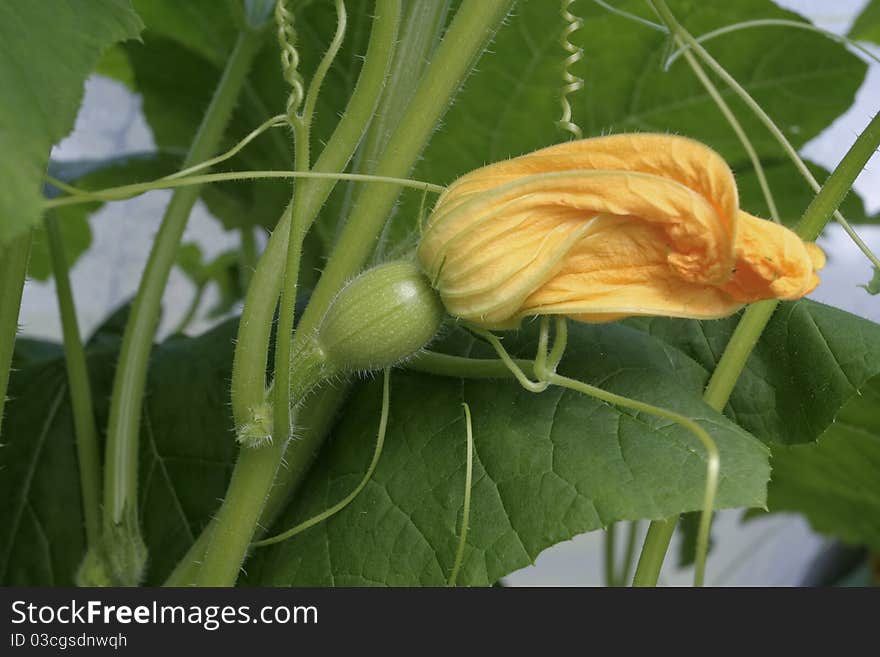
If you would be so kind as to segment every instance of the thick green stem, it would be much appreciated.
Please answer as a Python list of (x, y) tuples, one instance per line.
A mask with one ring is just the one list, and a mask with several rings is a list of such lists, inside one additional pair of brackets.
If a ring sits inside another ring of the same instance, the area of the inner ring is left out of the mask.
[[(393, 137), (385, 159), (391, 161), (406, 174), (430, 135), (436, 121), (445, 109), (489, 37), (497, 28), (513, 1), (502, 2), (493, 0), (485, 3), (468, 3), (461, 9), (426, 74), (396, 135), (401, 133), (408, 134), (408, 138), (399, 139), (400, 143), (396, 148)], [(380, 211), (381, 217), (372, 219), (368, 229), (371, 233), (361, 233), (361, 237), (366, 236), (365, 252), (362, 258), (349, 259), (347, 265), (336, 258), (339, 248), (335, 251), (328, 268), (336, 261), (335, 270), (329, 283), (324, 283), (324, 296), (316, 305), (314, 296), (309, 305), (314, 319), (311, 325), (305, 323), (309, 310), (299, 325), (298, 334), (307, 336), (316, 326), (336, 292), (341, 287), (348, 275), (338, 279), (339, 272), (344, 270), (353, 274), (360, 268), (374, 246), (384, 220), (399, 190), (395, 188), (389, 196), (389, 205)], [(233, 581), (241, 562), (236, 563), (234, 572), (228, 566), (229, 562), (239, 557), (244, 558), (244, 551), (239, 555), (241, 536), (232, 538), (218, 530), (223, 523), (219, 515), (216, 525), (212, 532), (205, 563), (201, 570), (200, 583), (219, 584), (225, 582)], [(215, 562), (225, 561), (227, 565), (223, 567), (227, 579), (222, 581), (207, 573), (212, 553), (220, 554), (226, 551), (230, 541), (236, 544), (231, 556), (212, 558)], [(331, 182), (324, 193), (319, 184), (307, 188), (313, 197), (320, 200), (316, 207), (315, 214), (332, 187)], [(268, 480), (268, 489), (277, 470), (264, 462), (260, 476), (262, 481)], [(240, 408), (246, 415), (249, 407), (241, 404), (244, 398), (237, 400), (233, 398), (233, 409)], [(276, 258), (281, 258), (288, 245), (278, 245)], [(259, 512), (250, 517), (252, 535)], [(234, 522), (234, 514), (226, 513), (225, 518)], [(276, 235), (282, 230), (290, 230), (288, 225), (276, 229)], [(265, 357), (259, 376), (264, 377)], [(240, 390), (246, 395), (251, 395), (257, 391)], [(235, 371), (233, 381), (233, 393), (236, 393)], [(353, 214), (349, 227), (358, 220)], [(325, 269), (319, 288), (328, 274)], [(364, 67), (370, 63), (369, 52)], [(267, 252), (261, 260), (261, 266), (269, 251), (267, 247)], [(257, 353), (253, 351), (248, 355), (253, 358)], [(345, 255), (341, 260), (346, 260), (351, 255)], [(430, 121), (429, 125), (422, 125), (426, 120)], [(366, 202), (362, 199), (359, 208)], [(273, 302), (277, 297), (277, 286)], [(231, 498), (227, 497), (223, 507)], [(433, 118), (425, 119), (426, 114)], [(334, 291), (328, 292), (332, 285)], [(498, 10), (503, 4), (503, 11)], [(414, 120), (413, 113), (418, 116)], [(401, 157), (401, 147), (404, 152)]]
[[(248, 421), (252, 411), (264, 402), (266, 390), (266, 367), (273, 314), (279, 297), (288, 248), (293, 207), (291, 203), (284, 212), (261, 257), (248, 287), (237, 340), (232, 373), (232, 407), (236, 425), (240, 426)], [(379, 101), (393, 54), (399, 13), (399, 0), (382, 0), (376, 10), (391, 19), (374, 22), (364, 64), (345, 112), (324, 149), (309, 173), (328, 174), (327, 178), (312, 186), (302, 188), (303, 214), (310, 225), (337, 182), (333, 176), (345, 168), (361, 139)], [(331, 404), (319, 407), (321, 411), (312, 423), (306, 425), (304, 440), (296, 442), (297, 448), (284, 456), (291, 467), (278, 472), (279, 485), (272, 487), (261, 516), (254, 516), (264, 527), (271, 523), (289, 493), (301, 480), (329, 426), (329, 421), (341, 401), (340, 397)], [(186, 554), (169, 580), (169, 584), (190, 582), (211, 540), (216, 518)], [(312, 425), (323, 428), (319, 436), (309, 429)], [(307, 410), (312, 402), (311, 398), (307, 403)]]
[(664, 520), (652, 521), (643, 545), (642, 552), (634, 575), (633, 586), (638, 587), (651, 587), (656, 586), (666, 553), (677, 523), (678, 517), (674, 516)]
[[(282, 511), (291, 493), (295, 491), (317, 456), (320, 446), (331, 427), (337, 412), (347, 395), (348, 385), (344, 383), (337, 383), (332, 386), (325, 386), (309, 396), (298, 410), (297, 418), (300, 425), (294, 449), (290, 447), (284, 456), (286, 467), (277, 470), (275, 481), (264, 504), (258, 525), (261, 529), (271, 527)], [(201, 533), (166, 581), (163, 586), (188, 586), (194, 584), (204, 558), (216, 520), (212, 520), (208, 527)]]
[[(245, 558), (288, 444), (288, 437), (286, 433), (273, 438), (268, 445), (250, 448), (243, 445), (238, 456), (226, 497), (217, 514), (210, 530), (204, 559), (196, 581), (201, 586), (231, 586), (235, 584), (242, 564)], [(292, 373), (292, 393), (295, 399), (301, 399), (322, 381), (323, 351), (314, 343), (312, 348), (304, 348), (297, 355), (295, 369)]]
[(0, 245), (0, 428), (2, 428), (3, 414), (18, 322), (22, 293), (26, 276), (32, 238), (32, 231), (27, 231), (4, 246)]
[[(141, 577), (143, 550), (138, 530), (137, 512), (138, 440), (148, 361), (159, 313), (162, 295), (190, 212), (199, 194), (199, 187), (194, 186), (180, 189), (172, 196), (149, 257), (125, 332), (114, 384), (108, 428), (105, 465), (104, 502), (105, 550), (114, 552), (121, 527), (127, 527), (123, 534), (134, 532), (135, 536), (124, 536), (119, 550), (135, 549), (130, 557), (115, 554), (110, 561), (117, 560), (125, 571), (112, 573), (120, 583), (136, 583)], [(247, 31), (240, 35), (184, 163), (185, 168), (208, 158), (216, 151), (262, 38), (259, 33)]]
[(61, 230), (56, 217), (50, 212), (45, 219), (48, 243), (62, 327), (68, 384), (72, 409), (79, 467), (82, 501), (88, 548), (97, 547), (100, 536), (100, 501), (101, 469), (96, 425), (86, 357), (78, 325)]
[[(794, 231), (805, 241), (813, 241), (819, 236), (834, 212), (843, 200), (857, 177), (880, 143), (880, 114), (875, 116), (850, 149), (805, 211)], [(746, 310), (723, 354), (706, 389), (704, 397), (708, 404), (717, 410), (723, 410), (752, 350), (777, 306), (778, 301), (770, 300), (754, 304)]]
[[(398, 125), (374, 171), (377, 176), (406, 177), (465, 78), (512, 6), (514, 0), (484, 0), (463, 3), (455, 16)], [(373, 185), (363, 189), (302, 318), (301, 329), (307, 331), (316, 327), (333, 297), (346, 280), (358, 272), (372, 253), (383, 226), (401, 189), (390, 185)]]
[(604, 543), (604, 569), (605, 585), (608, 587), (617, 587), (615, 563), (615, 554), (616, 524), (611, 522), (605, 530)]
[[(823, 186), (806, 210), (795, 230), (802, 239), (810, 241), (818, 237), (850, 189), (854, 181), (880, 144), (880, 113), (871, 120)], [(705, 401), (716, 410), (723, 411), (752, 350), (779, 303), (775, 299), (752, 304), (746, 311), (736, 328), (708, 384), (704, 394)], [(653, 521), (645, 542), (636, 575), (636, 580), (642, 585), (655, 585), (672, 535), (671, 529), (667, 534), (668, 525), (674, 525), (677, 518), (669, 518), (662, 521)]]
[[(281, 289), (290, 232), (292, 209), (290, 205), (283, 214), (260, 259), (247, 293), (238, 336), (232, 374), (232, 399), (233, 413), (237, 424), (247, 421), (250, 410), (262, 403), (265, 390), (266, 367), (272, 319)], [(345, 112), (324, 149), (309, 173), (337, 174), (345, 168), (359, 143), (378, 103), (393, 54), (399, 13), (399, 0), (380, 0), (376, 11), (390, 19), (375, 22), (361, 73)], [(303, 188), (303, 215), (309, 219), (302, 230), (307, 230), (338, 180), (330, 177)]]

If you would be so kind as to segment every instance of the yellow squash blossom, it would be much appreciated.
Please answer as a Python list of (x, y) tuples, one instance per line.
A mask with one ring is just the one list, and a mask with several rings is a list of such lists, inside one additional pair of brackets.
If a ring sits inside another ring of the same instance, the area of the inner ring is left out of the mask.
[(747, 303), (768, 298), (797, 299), (812, 291), (818, 283), (816, 272), (824, 263), (824, 256), (816, 245), (804, 242), (790, 229), (739, 210), (735, 178), (723, 158), (703, 144), (687, 138), (656, 134), (626, 134), (568, 142), (476, 170), (455, 181), (438, 200), (421, 240), (417, 256), (451, 314), (487, 328), (515, 327), (524, 316), (557, 314), (588, 322), (609, 321), (632, 315), (655, 315), (704, 319), (727, 316)]

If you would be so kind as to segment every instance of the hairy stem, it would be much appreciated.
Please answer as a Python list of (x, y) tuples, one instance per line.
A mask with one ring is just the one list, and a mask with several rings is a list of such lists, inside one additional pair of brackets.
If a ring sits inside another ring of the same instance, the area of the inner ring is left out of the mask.
[[(511, 8), (514, 0), (485, 0), (464, 3), (456, 14), (422, 79), (375, 169), (376, 176), (405, 177), (411, 169), (439, 120), (489, 40)], [(317, 285), (301, 322), (301, 330), (312, 330), (321, 319), (333, 297), (347, 279), (357, 273), (372, 253), (383, 226), (400, 190), (393, 186), (373, 186), (364, 188)]]
[[(288, 444), (288, 436), (283, 434), (273, 438), (268, 445), (257, 447), (241, 447), (226, 496), (211, 527), (203, 562), (195, 582), (203, 586), (231, 586), (235, 584), (238, 574), (254, 535), (257, 525)], [(295, 369), (292, 373), (292, 392), (295, 399), (300, 400), (320, 381), (324, 354), (318, 349), (304, 349), (298, 355)]]
[[(242, 449), (225, 499), (216, 517), (198, 580), (203, 585), (233, 585), (244, 560), (288, 443), (290, 432), (290, 403), (301, 400), (294, 390), (296, 375), (289, 369), (293, 319), (301, 246), (305, 234), (333, 187), (334, 180), (314, 179), (299, 187), (288, 214), (290, 221), (275, 231), (286, 231), (286, 244), (277, 248), (284, 280), (276, 349), (275, 390), (273, 412), (273, 444), (253, 454), (254, 450)], [(358, 88), (363, 80), (372, 92), (368, 109), (375, 107), (393, 52), (400, 15), (400, 0), (381, 0), (377, 9), (366, 60)], [(345, 155), (331, 163), (344, 168), (370, 117), (365, 112), (344, 126), (342, 121), (337, 128), (345, 127)], [(309, 169), (308, 128), (300, 123), (297, 132), (297, 167)], [(233, 407), (248, 416), (257, 390), (255, 385), (244, 392), (248, 400), (237, 399), (236, 375), (233, 371)], [(258, 351), (264, 344), (258, 334), (259, 343), (249, 345), (248, 357), (265, 367), (267, 351)], [(292, 367), (299, 369), (309, 364), (296, 361)], [(259, 394), (263, 395), (264, 383), (259, 381)], [(279, 293), (275, 286), (272, 304)], [(240, 424), (242, 416), (236, 414), (236, 422)], [(242, 409), (242, 401), (252, 403)], [(323, 163), (319, 157), (316, 168)]]
[[(174, 189), (197, 186), (214, 182), (271, 179), (313, 179), (329, 182), (331, 186), (338, 181), (382, 183), (437, 193), (444, 191), (444, 187), (426, 182), (404, 178), (384, 177), (372, 175), (324, 171), (317, 171), (317, 167), (322, 163), (320, 159), (312, 171), (274, 170), (261, 170), (233, 171), (220, 173), (167, 177), (152, 181), (125, 185), (92, 192), (75, 190), (77, 194), (45, 200), (42, 207), (47, 210), (59, 207), (102, 201), (126, 200), (150, 191), (161, 189)], [(278, 228), (282, 227), (279, 221)]]
[(15, 336), (17, 332), (19, 311), (26, 274), (32, 239), (32, 231), (29, 230), (5, 245), (0, 245), (0, 428), (2, 428), (3, 412), (5, 404), (8, 382), (14, 349)]
[(48, 243), (62, 327), (66, 367), (74, 424), (81, 487), (82, 503), (88, 548), (97, 546), (100, 536), (100, 503), (101, 467), (93, 403), (85, 352), (78, 325), (61, 230), (56, 217), (50, 212), (45, 219)]
[[(109, 544), (106, 549), (112, 552), (118, 527), (125, 526), (137, 534), (137, 474), (139, 429), (148, 361), (159, 313), (162, 295), (191, 209), (199, 195), (199, 188), (194, 186), (181, 189), (172, 196), (149, 257), (125, 332), (114, 384), (108, 428), (104, 489), (104, 524)], [(211, 156), (217, 149), (254, 57), (262, 41), (260, 33), (247, 31), (240, 35), (185, 160), (184, 167), (191, 166)], [(114, 573), (121, 583), (136, 583), (140, 578), (143, 564), (131, 563), (129, 559), (122, 559), (128, 572)], [(140, 544), (138, 535), (129, 537), (131, 545)], [(131, 516), (123, 522), (124, 514)]]
[[(233, 412), (237, 425), (247, 420), (250, 410), (262, 403), (265, 390), (266, 366), (272, 320), (281, 287), (288, 247), (292, 209), (289, 205), (276, 227), (258, 264), (247, 292), (235, 352), (232, 377), (232, 398)], [(374, 22), (363, 67), (345, 112), (324, 149), (307, 175), (321, 178), (318, 183), (303, 190), (303, 213), (310, 225), (332, 190), (337, 180), (346, 178), (346, 174), (339, 173), (345, 168), (358, 145), (378, 103), (393, 54), (397, 21), (390, 19)], [(382, 16), (399, 17), (399, 0), (380, 0), (377, 10)]]
[[(294, 450), (289, 448), (283, 459), (287, 465), (277, 471), (275, 481), (265, 501), (258, 525), (261, 528), (268, 528), (275, 522), (288, 500), (289, 495), (299, 484), (317, 455), (324, 438), (330, 430), (336, 414), (347, 395), (348, 385), (343, 382), (335, 385), (322, 387), (309, 396), (297, 412), (298, 432)], [(168, 586), (189, 586), (195, 583), (202, 562), (215, 524), (213, 519), (201, 533), (163, 585)]]

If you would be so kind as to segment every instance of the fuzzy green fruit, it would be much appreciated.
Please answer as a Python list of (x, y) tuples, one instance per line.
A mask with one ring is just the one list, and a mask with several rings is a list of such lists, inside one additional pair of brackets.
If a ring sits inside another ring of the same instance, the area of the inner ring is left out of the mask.
[(439, 297), (416, 265), (405, 261), (397, 261), (378, 266), (363, 273), (346, 285), (334, 299), (318, 329), (317, 341), (325, 355), (328, 369), (339, 372), (372, 371), (397, 364), (412, 356), (435, 336), (445, 316), (445, 310)]

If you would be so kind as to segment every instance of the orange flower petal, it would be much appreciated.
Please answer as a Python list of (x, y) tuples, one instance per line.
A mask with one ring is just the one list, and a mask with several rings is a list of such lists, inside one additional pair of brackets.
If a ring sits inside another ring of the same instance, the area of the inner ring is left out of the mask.
[(755, 217), (745, 212), (739, 212), (739, 228), (735, 245), (736, 259), (736, 269), (730, 281), (722, 287), (732, 297), (744, 303), (773, 298), (789, 300), (801, 298), (813, 290), (820, 283), (816, 271), (824, 266), (825, 257), (817, 245), (804, 243), (795, 233), (779, 224)]
[(662, 315), (701, 318), (721, 317), (758, 298), (795, 298), (807, 293), (818, 281), (814, 272), (822, 256), (818, 248), (807, 246), (790, 230), (739, 211), (734, 177), (721, 157), (705, 146), (687, 138), (662, 135), (622, 135), (570, 142), (478, 169), (455, 181), (436, 203), (417, 254), (451, 314), (486, 327), (501, 328), (516, 325), (522, 317), (539, 314), (564, 314), (583, 321), (605, 321), (631, 315)]

